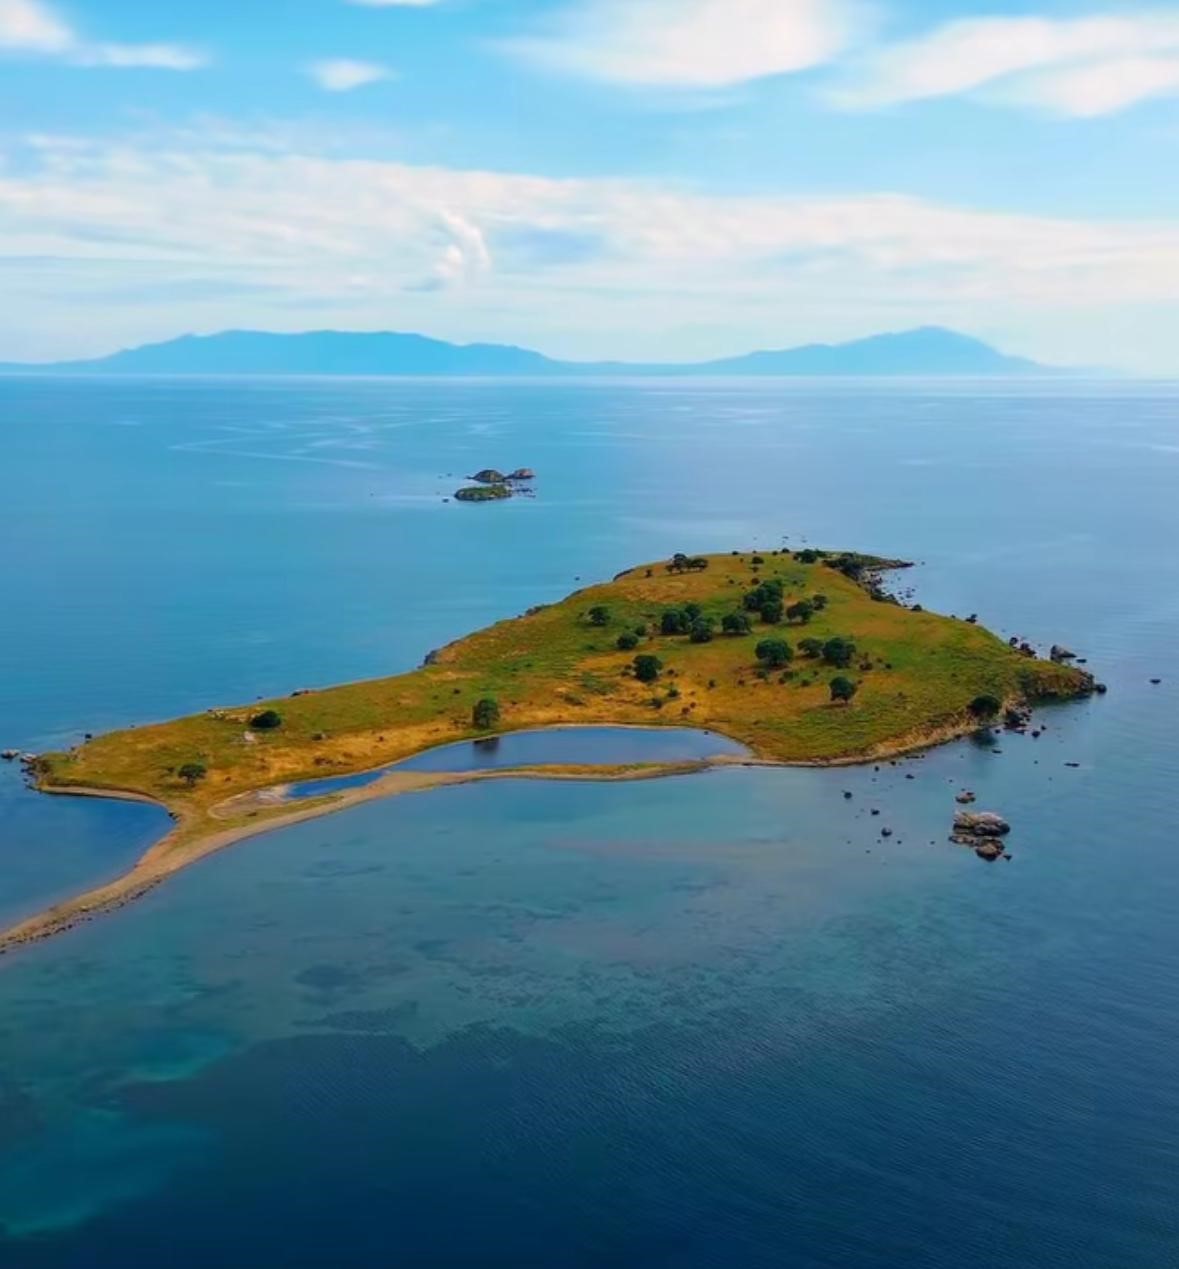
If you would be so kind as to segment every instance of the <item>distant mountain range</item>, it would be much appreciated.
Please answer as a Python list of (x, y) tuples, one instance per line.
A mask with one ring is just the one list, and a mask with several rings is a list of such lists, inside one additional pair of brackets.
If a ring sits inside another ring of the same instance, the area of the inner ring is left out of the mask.
[(759, 351), (731, 358), (679, 364), (583, 363), (554, 360), (536, 352), (509, 345), (487, 344), (458, 345), (414, 334), (322, 331), (297, 334), (233, 331), (206, 336), (191, 335), (123, 351), (99, 359), (41, 364), (0, 364), (0, 374), (197, 375), (436, 376), (440, 377), (625, 375), (644, 376), (902, 376), (906, 375), (993, 376), (1051, 374), (1053, 369), (1022, 358), (1005, 355), (980, 340), (940, 327), (924, 327), (837, 344), (812, 344), (788, 349)]

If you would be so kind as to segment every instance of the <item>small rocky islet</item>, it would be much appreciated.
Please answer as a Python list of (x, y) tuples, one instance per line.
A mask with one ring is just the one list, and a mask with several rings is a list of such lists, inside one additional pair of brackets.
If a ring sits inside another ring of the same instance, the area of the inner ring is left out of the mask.
[(458, 489), (453, 496), (457, 502), (489, 502), (509, 499), (519, 494), (531, 493), (531, 483), (535, 478), (535, 471), (526, 467), (521, 467), (506, 473), (493, 468), (482, 469), (469, 478), (477, 483)]

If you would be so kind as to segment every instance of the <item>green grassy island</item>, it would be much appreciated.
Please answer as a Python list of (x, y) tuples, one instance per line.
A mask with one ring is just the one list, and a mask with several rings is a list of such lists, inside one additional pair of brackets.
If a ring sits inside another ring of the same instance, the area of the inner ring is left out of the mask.
[(464, 773), (389, 772), (370, 785), (291, 803), (283, 799), (282, 787), (299, 780), (374, 770), (436, 745), (493, 733), (562, 725), (624, 724), (703, 727), (744, 743), (758, 762), (786, 764), (837, 764), (878, 759), (962, 736), (1026, 703), (1087, 695), (1095, 686), (1087, 672), (1015, 649), (976, 624), (901, 606), (879, 589), (879, 573), (901, 564), (860, 555), (786, 551), (675, 557), (627, 573), (471, 635), (431, 654), (421, 668), (398, 676), (310, 691), (245, 707), (214, 708), (196, 716), (106, 734), (66, 752), (41, 755), (30, 766), (42, 791), (146, 799), (167, 807), (177, 824), (126, 876), (0, 934), (0, 951), (48, 935), (126, 902), (198, 857), (250, 835), (374, 797), (507, 774), (586, 779), (644, 778), (698, 769), (708, 763), (583, 767), (560, 766)]

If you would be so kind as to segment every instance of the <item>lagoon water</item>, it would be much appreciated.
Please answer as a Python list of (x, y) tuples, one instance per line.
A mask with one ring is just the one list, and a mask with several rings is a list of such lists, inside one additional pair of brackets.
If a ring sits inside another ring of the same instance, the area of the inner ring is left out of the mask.
[[(1179, 606), (1179, 388), (1166, 384), (189, 382), (0, 380), (0, 485), (8, 525), (0, 565), (0, 747), (47, 748), (107, 728), (301, 687), (407, 669), (444, 641), (638, 562), (686, 551), (810, 542), (875, 550), (920, 561), (906, 581), (926, 606), (979, 617), (998, 631), (1073, 645), (1111, 687), (1108, 697), (1047, 711), (1044, 737), (957, 744), (894, 767), (788, 771), (739, 768), (631, 785), (503, 780), (373, 803), (260, 838), (204, 861), (121, 913), (0, 961), (0, 1264), (18, 1269), (126, 1266), (560, 1266), (1141, 1267), (1179, 1264), (1179, 870), (1173, 841)], [(119, 871), (163, 826), (152, 807), (41, 798), (0, 769), (0, 917), (6, 920)], [(1012, 862), (987, 866), (944, 840), (960, 783), (1013, 820)], [(477, 508), (442, 501), (471, 469), (527, 464), (540, 472), (536, 498)]]

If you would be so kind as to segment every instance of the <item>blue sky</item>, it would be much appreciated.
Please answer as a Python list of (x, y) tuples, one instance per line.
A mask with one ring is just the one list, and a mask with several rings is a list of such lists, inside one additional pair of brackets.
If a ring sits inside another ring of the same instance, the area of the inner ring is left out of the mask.
[(1006, 0), (330, 0), (0, 0), (0, 360), (85, 355), (132, 343), (224, 327), (404, 329), (460, 340), (512, 341), (569, 357), (692, 358), (940, 322), (1050, 361), (1179, 374), (1179, 5)]

